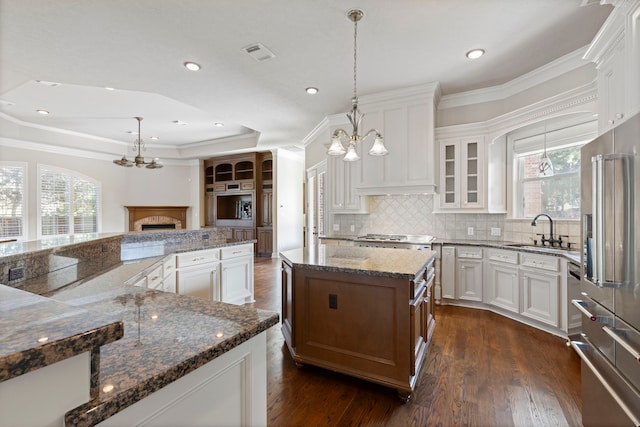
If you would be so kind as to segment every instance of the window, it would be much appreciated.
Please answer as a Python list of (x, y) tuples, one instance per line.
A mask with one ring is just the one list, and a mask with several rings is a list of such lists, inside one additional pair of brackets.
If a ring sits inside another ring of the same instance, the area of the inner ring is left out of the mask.
[(11, 239), (24, 240), (26, 237), (25, 222), (26, 224), (25, 200), (25, 185), (26, 165), (17, 163), (0, 162), (0, 237), (4, 239)]
[(553, 150), (546, 150), (554, 168), (554, 175), (550, 177), (538, 177), (538, 167), (543, 153), (524, 153), (518, 156), (519, 188), (518, 192), (521, 202), (521, 217), (529, 218), (543, 212), (550, 214), (553, 218), (566, 219), (579, 219), (580, 215), (580, 147), (584, 144), (580, 144)]
[[(597, 121), (592, 120), (575, 125), (575, 118), (568, 117), (549, 121), (548, 128), (544, 122), (529, 126), (507, 135), (511, 150), (513, 164), (512, 218), (532, 218), (541, 213), (547, 213), (555, 219), (580, 219), (580, 148), (597, 136)], [(545, 146), (554, 170), (554, 175), (550, 177), (538, 177), (538, 168)]]
[(92, 179), (67, 170), (42, 165), (39, 169), (39, 202), (40, 206), (39, 229), (39, 236), (49, 236), (85, 233), (94, 233), (99, 231), (100, 183)]

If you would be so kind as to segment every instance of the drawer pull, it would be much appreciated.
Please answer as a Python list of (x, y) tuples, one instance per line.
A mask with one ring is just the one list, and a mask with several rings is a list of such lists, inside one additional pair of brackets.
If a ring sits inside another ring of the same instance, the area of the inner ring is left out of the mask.
[(602, 329), (608, 335), (629, 353), (640, 363), (640, 354), (627, 342), (621, 337), (612, 329), (607, 326), (603, 326)]
[(585, 306), (588, 304), (581, 300), (572, 300), (571, 302), (578, 310), (592, 321), (596, 321), (597, 317), (588, 311)]
[(198, 258), (193, 258), (192, 261), (198, 261), (206, 259), (203, 257), (196, 257)]
[(151, 281), (155, 281), (159, 279), (159, 277), (157, 276), (153, 276), (155, 277), (151, 278)]
[(239, 250), (241, 251), (234, 251), (231, 253), (235, 255), (236, 254), (240, 254), (244, 251)]

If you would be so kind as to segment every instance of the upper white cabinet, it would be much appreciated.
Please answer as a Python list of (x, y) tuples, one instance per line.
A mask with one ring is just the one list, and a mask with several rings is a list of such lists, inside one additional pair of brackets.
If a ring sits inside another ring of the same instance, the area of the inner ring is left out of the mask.
[(585, 57), (595, 63), (598, 71), (597, 81), (598, 89), (598, 130), (600, 134), (621, 123), (631, 116), (640, 111), (640, 61), (640, 0), (620, 0), (613, 3), (615, 8), (611, 13), (587, 50)]
[(384, 156), (372, 156), (367, 154), (373, 142), (372, 135), (365, 141), (362, 150), (364, 154), (360, 160), (362, 164), (359, 179), (355, 184), (357, 194), (377, 195), (383, 194), (434, 193), (436, 181), (435, 173), (434, 116), (434, 90), (432, 86), (429, 91), (417, 94), (401, 105), (394, 103), (363, 107), (365, 114), (362, 125), (362, 133), (374, 128), (380, 131), (383, 135), (388, 154)]
[(481, 210), (485, 208), (486, 195), (486, 184), (485, 169), (486, 163), (484, 137), (478, 136), (440, 141), (439, 146), (440, 172), (439, 209), (468, 209)]
[[(361, 161), (351, 162), (344, 161), (342, 156), (328, 156), (327, 165), (328, 188), (329, 208), (332, 213), (368, 213), (368, 201), (367, 197), (356, 194), (355, 189), (355, 182), (357, 182), (361, 173)], [(362, 147), (360, 146), (356, 148), (362, 158)]]

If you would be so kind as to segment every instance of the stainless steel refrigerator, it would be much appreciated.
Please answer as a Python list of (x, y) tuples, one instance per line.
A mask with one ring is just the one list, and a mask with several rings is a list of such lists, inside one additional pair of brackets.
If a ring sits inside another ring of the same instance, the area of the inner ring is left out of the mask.
[(571, 342), (582, 361), (582, 413), (584, 426), (621, 426), (640, 425), (640, 285), (639, 281), (640, 251), (640, 113), (584, 146), (581, 151), (581, 194), (582, 236), (584, 244), (581, 285), (581, 299), (572, 302), (583, 314), (580, 336)]

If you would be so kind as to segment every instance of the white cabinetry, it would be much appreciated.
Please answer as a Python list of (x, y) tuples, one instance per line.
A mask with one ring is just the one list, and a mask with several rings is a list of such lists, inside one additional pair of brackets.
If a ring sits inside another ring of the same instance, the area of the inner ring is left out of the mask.
[(560, 286), (559, 261), (557, 257), (523, 253), (521, 257), (522, 303), (520, 313), (524, 316), (543, 322), (556, 327), (559, 326), (559, 306), (558, 302)]
[(598, 99), (598, 130), (600, 134), (618, 125), (636, 113), (640, 111), (640, 82), (638, 78), (640, 74), (640, 0), (635, 0), (614, 2), (614, 9), (610, 14), (591, 44), (584, 56), (596, 64), (597, 71)]
[(253, 245), (250, 244), (227, 247), (221, 248), (221, 266), (220, 297), (223, 302), (238, 304), (242, 304), (254, 301), (253, 297), (254, 293), (253, 266)]
[(482, 248), (470, 247), (457, 247), (456, 290), (456, 295), (458, 299), (477, 301), (482, 301), (483, 289)]
[(456, 248), (451, 246), (443, 246), (442, 250), (441, 275), (441, 298), (452, 299), (456, 298), (455, 286), (456, 258)]
[(365, 114), (361, 128), (362, 133), (374, 128), (379, 130), (383, 135), (389, 154), (385, 156), (371, 156), (367, 153), (373, 141), (373, 135), (364, 142), (360, 180), (355, 183), (357, 193), (375, 195), (385, 194), (434, 193), (435, 185), (434, 103), (438, 89), (436, 85), (431, 84), (421, 88), (416, 88), (410, 96), (404, 94), (397, 100), (381, 102), (374, 104), (361, 103), (361, 108)]
[[(267, 426), (267, 407), (266, 333), (261, 333), (148, 396), (108, 418), (96, 426), (172, 426), (195, 425), (220, 426)], [(69, 394), (53, 392), (52, 396)], [(54, 383), (59, 387), (60, 382)]]
[(483, 135), (458, 139), (440, 141), (439, 145), (440, 161), (439, 209), (481, 210), (485, 209), (486, 193), (486, 184), (485, 167), (487, 163), (485, 155), (485, 143)]
[(519, 312), (519, 271), (518, 262), (518, 253), (514, 251), (510, 251), (495, 249), (487, 249), (486, 260), (486, 270), (484, 283), (485, 299), (485, 303), (492, 305), (517, 313)]
[(146, 284), (147, 288), (151, 289), (164, 291), (163, 282), (163, 265), (161, 264), (155, 268), (149, 273), (147, 275), (147, 280)]
[(220, 249), (211, 249), (178, 254), (176, 257), (176, 293), (183, 295), (190, 295), (206, 299), (210, 301), (219, 300), (219, 285), (218, 275), (219, 259)]
[[(355, 191), (355, 183), (360, 172), (361, 165), (361, 161), (351, 162), (344, 161), (342, 156), (328, 156), (327, 164), (328, 166), (327, 175), (329, 182), (328, 194), (329, 198), (329, 208), (332, 213), (368, 213), (368, 200), (366, 196), (357, 195)], [(362, 153), (362, 147), (358, 145), (357, 152)]]
[(172, 254), (167, 257), (163, 262), (163, 289), (167, 292), (176, 293), (176, 256)]

